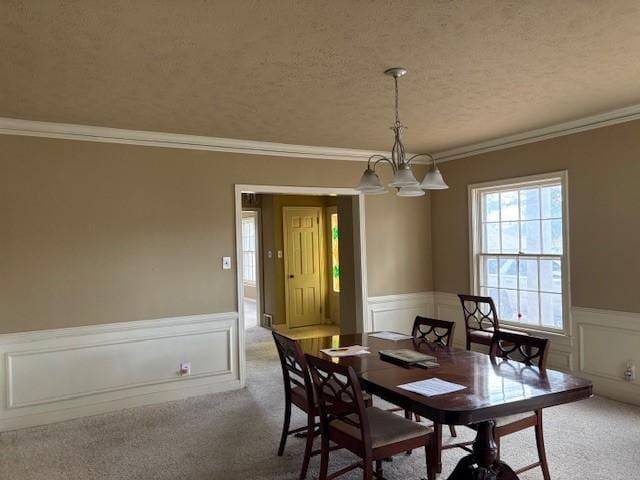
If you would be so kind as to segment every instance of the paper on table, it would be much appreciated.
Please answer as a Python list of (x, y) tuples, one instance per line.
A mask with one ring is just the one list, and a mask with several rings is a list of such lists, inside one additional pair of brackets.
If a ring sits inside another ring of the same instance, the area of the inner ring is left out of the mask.
[(409, 339), (413, 338), (412, 336), (393, 332), (385, 331), (381, 331), (383, 332), (379, 332), (371, 334), (369, 336), (383, 339), (393, 341), (397, 341)]
[(400, 385), (397, 387), (402, 389), (426, 396), (432, 396), (455, 392), (466, 388), (465, 386), (449, 382), (436, 378), (433, 378), (406, 384)]
[(367, 354), (371, 353), (366, 349), (369, 347), (364, 347), (360, 345), (352, 345), (354, 346), (325, 349), (321, 349), (320, 351), (325, 354), (332, 357), (341, 357), (361, 355)]

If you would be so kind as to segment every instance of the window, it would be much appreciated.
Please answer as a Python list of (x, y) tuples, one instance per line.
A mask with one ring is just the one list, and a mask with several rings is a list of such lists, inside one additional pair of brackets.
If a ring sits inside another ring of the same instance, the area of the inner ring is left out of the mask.
[(472, 267), (473, 289), (476, 294), (491, 296), (496, 304), (500, 320), (524, 326), (555, 330), (564, 330), (566, 306), (566, 243), (565, 206), (566, 173), (558, 173), (496, 183), (469, 186), (472, 215)]
[(242, 217), (242, 238), (243, 260), (243, 282), (247, 285), (256, 285), (256, 217), (254, 216)]
[(330, 217), (331, 239), (331, 254), (332, 276), (332, 290), (337, 293), (340, 292), (340, 280), (339, 257), (339, 238), (338, 217), (338, 213), (331, 213)]

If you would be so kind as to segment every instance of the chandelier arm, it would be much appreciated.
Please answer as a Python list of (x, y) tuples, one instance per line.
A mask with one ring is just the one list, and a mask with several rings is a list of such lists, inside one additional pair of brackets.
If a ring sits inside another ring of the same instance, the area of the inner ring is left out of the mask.
[[(377, 158), (375, 157), (385, 158), (387, 158), (380, 154), (373, 154), (375, 155), (371, 155), (368, 159), (368, 168), (370, 168), (372, 159)], [(374, 163), (374, 170), (375, 168), (375, 164), (376, 166), (377, 162), (376, 160)]]
[(395, 174), (396, 170), (396, 167), (394, 163), (388, 158), (381, 155), (378, 155), (380, 158), (375, 161), (374, 164), (374, 170), (379, 162), (384, 161), (388, 163), (391, 167)]
[(434, 157), (430, 154), (426, 153), (420, 153), (415, 155), (414, 155), (409, 158), (406, 163), (409, 164), (416, 158), (418, 157), (425, 156), (429, 157), (429, 159), (433, 162), (434, 168), (436, 164), (436, 161)]

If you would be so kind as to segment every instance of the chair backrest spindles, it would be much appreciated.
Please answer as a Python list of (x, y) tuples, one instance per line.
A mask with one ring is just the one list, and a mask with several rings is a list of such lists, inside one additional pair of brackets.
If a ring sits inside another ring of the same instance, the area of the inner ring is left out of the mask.
[(546, 368), (548, 357), (550, 341), (547, 339), (510, 332), (496, 331), (493, 336), (490, 348), (490, 355), (492, 359), (501, 358), (518, 361), (524, 363), (529, 366), (538, 366), (541, 370)]
[(455, 326), (455, 322), (453, 322), (425, 317), (416, 316), (413, 326), (412, 335), (417, 343), (427, 343), (444, 347), (451, 347), (453, 341)]
[(462, 307), (467, 331), (472, 330), (476, 330), (488, 332), (499, 330), (499, 322), (497, 312), (494, 301), (491, 297), (478, 296), (472, 295), (458, 294)]
[(322, 428), (327, 428), (329, 423), (334, 419), (338, 419), (360, 430), (360, 434), (365, 448), (370, 448), (370, 430), (360, 383), (353, 368), (331, 362), (314, 356), (306, 355), (307, 362), (309, 366), (313, 386), (319, 407)]
[(313, 409), (313, 395), (311, 395), (313, 389), (306, 358), (298, 342), (278, 333), (274, 331), (272, 333), (280, 359), (283, 375), (285, 391), (285, 395), (290, 398), (292, 388), (299, 387), (304, 388), (307, 393), (308, 407)]

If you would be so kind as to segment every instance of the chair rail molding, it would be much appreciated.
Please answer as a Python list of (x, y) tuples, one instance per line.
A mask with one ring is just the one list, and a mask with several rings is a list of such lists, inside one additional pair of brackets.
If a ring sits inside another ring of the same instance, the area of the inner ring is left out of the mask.
[[(100, 325), (0, 335), (0, 431), (50, 423), (127, 408), (239, 388), (238, 312), (229, 312)], [(180, 376), (181, 362), (191, 362), (191, 375)]]

